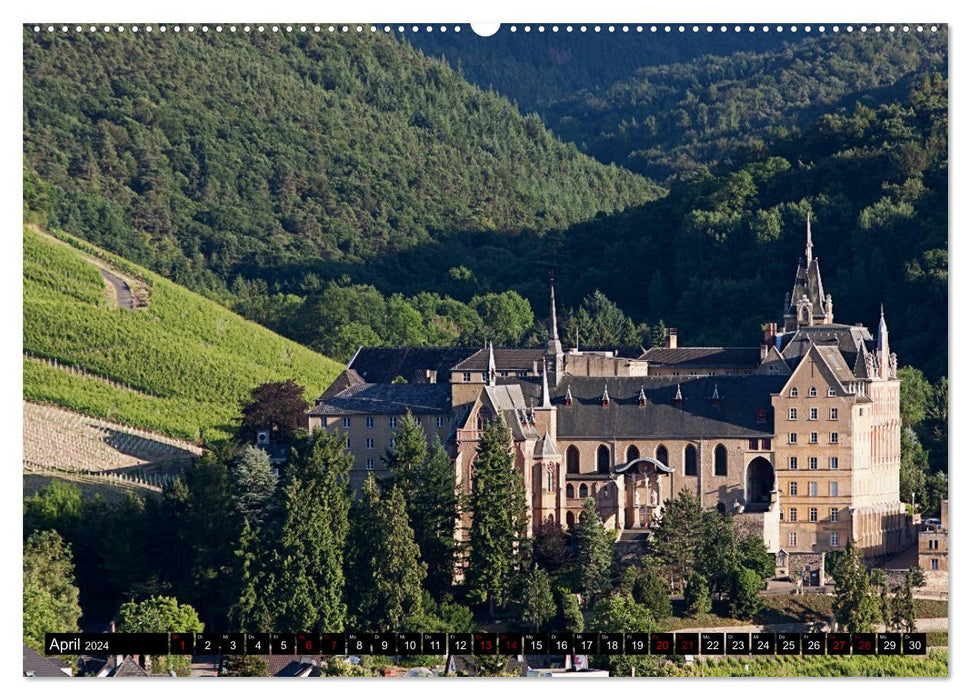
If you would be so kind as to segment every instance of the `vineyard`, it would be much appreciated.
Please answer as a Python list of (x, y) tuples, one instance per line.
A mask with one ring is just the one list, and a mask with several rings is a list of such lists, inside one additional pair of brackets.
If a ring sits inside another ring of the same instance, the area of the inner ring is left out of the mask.
[(97, 472), (147, 466), (183, 466), (202, 453), (193, 443), (179, 441), (166, 436), (52, 407), (23, 402), (24, 428), (24, 462), (38, 467), (75, 472)]
[[(194, 441), (227, 435), (248, 392), (260, 383), (291, 378), (307, 388), (307, 399), (319, 396), (340, 369), (337, 363), (242, 318), (215, 303), (132, 264), (62, 233), (61, 242), (24, 228), (24, 398), (51, 404)], [(114, 270), (145, 285), (152, 297), (148, 308), (134, 310), (112, 307), (100, 271), (83, 257), (94, 256)]]
[(948, 655), (946, 650), (931, 650), (927, 656), (775, 656), (752, 658), (701, 659), (690, 665), (678, 665), (676, 675), (703, 677), (857, 677), (880, 676), (919, 677), (948, 677)]

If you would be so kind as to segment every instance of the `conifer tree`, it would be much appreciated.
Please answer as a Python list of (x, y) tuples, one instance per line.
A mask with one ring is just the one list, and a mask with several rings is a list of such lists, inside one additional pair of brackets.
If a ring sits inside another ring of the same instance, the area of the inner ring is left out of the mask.
[(354, 504), (352, 511), (352, 521), (355, 531), (351, 549), (352, 585), (348, 590), (355, 622), (359, 627), (381, 631), (407, 629), (409, 621), (420, 620), (423, 610), (423, 582), (426, 570), (409, 524), (402, 492), (394, 485), (383, 498), (373, 479), (369, 477), (364, 484), (359, 501)]
[(404, 495), (409, 521), (420, 549), (422, 559), (428, 567), (427, 588), (439, 597), (451, 587), (454, 574), (455, 526), (458, 513), (454, 467), (439, 440), (429, 450), (425, 434), (417, 420), (409, 412), (399, 424), (395, 437), (395, 446), (384, 459), (394, 481)]
[(523, 596), (523, 620), (527, 623), (533, 625), (534, 630), (538, 630), (556, 614), (556, 605), (551, 588), (548, 574), (540, 567), (534, 566), (526, 578)]
[(245, 520), (252, 526), (258, 527), (265, 518), (277, 484), (277, 478), (274, 472), (268, 455), (265, 451), (248, 444), (232, 469), (232, 487), (238, 510)]
[(693, 617), (697, 617), (711, 610), (711, 599), (708, 582), (704, 575), (696, 571), (689, 576), (684, 595), (686, 607), (689, 614)]
[(699, 500), (688, 489), (683, 489), (676, 498), (667, 503), (661, 524), (656, 533), (654, 548), (658, 556), (665, 566), (674, 586), (681, 590), (693, 567), (698, 544), (701, 540), (702, 522), (702, 512)]
[(469, 595), (473, 601), (488, 601), (490, 615), (494, 615), (495, 603), (505, 606), (510, 591), (519, 553), (522, 520), (526, 504), (521, 477), (517, 478), (510, 448), (511, 434), (503, 422), (496, 420), (487, 425), (479, 441), (476, 460), (474, 466), (471, 505), (473, 511), (470, 538), (469, 565), (467, 575)]
[(350, 497), (346, 482), (351, 460), (339, 435), (318, 431), (297, 445), (289, 465), (287, 481), (281, 493), (282, 521), (273, 535), (274, 547), (267, 569), (275, 574), (267, 580), (267, 608), (275, 613), (275, 629), (329, 630), (340, 631), (344, 629), (347, 613), (344, 595), (344, 553), (349, 529), (348, 516)]
[(870, 632), (879, 615), (877, 598), (872, 591), (870, 575), (863, 564), (860, 550), (851, 538), (833, 570), (835, 585), (836, 600), (833, 606), (834, 617), (846, 632)]
[(588, 609), (599, 598), (609, 593), (611, 586), (611, 572), (613, 560), (613, 545), (609, 535), (604, 529), (602, 521), (596, 511), (595, 501), (588, 497), (584, 502), (583, 509), (579, 517), (576, 531), (577, 555), (580, 577), (580, 586), (584, 599), (584, 604)]

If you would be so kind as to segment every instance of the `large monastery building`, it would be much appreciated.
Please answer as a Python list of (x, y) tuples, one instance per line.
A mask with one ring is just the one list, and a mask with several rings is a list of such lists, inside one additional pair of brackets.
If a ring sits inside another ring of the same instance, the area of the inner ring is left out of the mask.
[(766, 323), (758, 345), (750, 347), (678, 347), (676, 329), (670, 331), (665, 348), (604, 350), (564, 349), (559, 337), (552, 285), (548, 343), (539, 348), (361, 348), (309, 413), (309, 427), (342, 432), (354, 457), (352, 484), (357, 487), (369, 472), (382, 473), (382, 457), (391, 446), (399, 420), (410, 410), (432, 440), (441, 439), (454, 460), (457, 489), (471, 493), (472, 465), (481, 431), (486, 422), (499, 417), (511, 430), (516, 468), (522, 471), (534, 529), (546, 521), (573, 527), (587, 497), (594, 498), (606, 528), (642, 531), (663, 518), (665, 502), (687, 488), (706, 506), (736, 515), (736, 522), (761, 534), (780, 567), (821, 574), (823, 553), (843, 548), (852, 537), (871, 561), (896, 553), (914, 541), (912, 519), (899, 499), (900, 434), (899, 381), (882, 310), (875, 338), (865, 326), (836, 323), (831, 296), (825, 293), (807, 219), (807, 241), (781, 323)]

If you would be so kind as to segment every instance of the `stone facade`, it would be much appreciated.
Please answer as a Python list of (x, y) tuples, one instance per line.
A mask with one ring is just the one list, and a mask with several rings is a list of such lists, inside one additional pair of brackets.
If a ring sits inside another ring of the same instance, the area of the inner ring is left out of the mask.
[[(361, 349), (338, 380), (309, 414), (310, 427), (343, 432), (355, 459), (356, 485), (369, 470), (382, 471), (380, 458), (391, 445), (394, 421), (408, 410), (419, 418), (430, 440), (442, 440), (454, 460), (457, 490), (470, 494), (476, 450), (483, 426), (490, 420), (503, 420), (511, 431), (514, 463), (524, 479), (532, 531), (547, 522), (573, 527), (587, 497), (593, 497), (607, 529), (640, 530), (663, 518), (665, 503), (686, 488), (706, 507), (738, 515), (737, 523), (761, 535), (784, 569), (824, 575), (825, 552), (844, 548), (852, 537), (871, 561), (912, 545), (915, 531), (899, 498), (899, 383), (882, 310), (876, 339), (865, 327), (834, 323), (832, 297), (824, 294), (818, 260), (812, 257), (811, 233), (807, 224), (807, 258), (800, 261), (782, 331), (767, 322), (758, 345), (748, 348), (678, 347), (676, 331), (671, 332), (666, 346), (637, 354), (561, 347), (551, 286), (549, 342), (543, 347), (461, 349), (424, 350), (400, 349), (403, 358), (395, 359), (392, 349)], [(389, 363), (414, 379), (409, 383), (371, 382)], [(472, 514), (464, 512), (455, 532), (463, 538)]]

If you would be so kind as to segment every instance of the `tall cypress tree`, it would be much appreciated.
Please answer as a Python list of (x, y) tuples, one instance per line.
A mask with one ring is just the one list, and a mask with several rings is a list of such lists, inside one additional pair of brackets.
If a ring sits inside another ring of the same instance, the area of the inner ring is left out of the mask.
[(589, 608), (595, 601), (610, 592), (611, 584), (611, 572), (613, 560), (613, 546), (609, 534), (604, 530), (603, 523), (597, 513), (594, 499), (588, 497), (584, 502), (576, 530), (577, 548), (577, 558), (580, 574), (580, 584), (584, 599), (584, 605)]
[(870, 632), (879, 615), (878, 599), (871, 588), (871, 578), (863, 563), (860, 550), (851, 538), (838, 560), (833, 572), (835, 583), (836, 600), (833, 605), (834, 616), (847, 632)]
[(401, 422), (395, 437), (395, 447), (384, 459), (395, 483), (401, 490), (405, 500), (408, 518), (421, 552), (421, 557), (428, 567), (427, 587), (439, 597), (451, 587), (454, 571), (455, 525), (458, 514), (454, 466), (439, 441), (429, 450), (425, 434), (420, 425), (409, 412)]
[(470, 598), (476, 602), (488, 601), (490, 615), (494, 615), (495, 603), (505, 606), (511, 587), (518, 557), (525, 500), (521, 477), (517, 478), (512, 454), (510, 449), (511, 437), (509, 429), (499, 419), (487, 425), (479, 441), (477, 455), (474, 466), (471, 505), (473, 509), (467, 579)]
[(664, 564), (675, 587), (682, 589), (694, 565), (698, 544), (701, 540), (702, 524), (702, 511), (699, 500), (688, 489), (683, 489), (676, 498), (667, 503), (661, 524), (656, 533), (654, 543), (654, 549), (657, 555)]
[(282, 491), (282, 521), (275, 532), (274, 547), (267, 570), (274, 573), (267, 581), (267, 607), (275, 612), (276, 629), (330, 630), (342, 631), (348, 614), (345, 599), (344, 553), (349, 529), (348, 516), (350, 501), (347, 479), (352, 459), (338, 435), (319, 431), (298, 443), (293, 451), (287, 481)]

